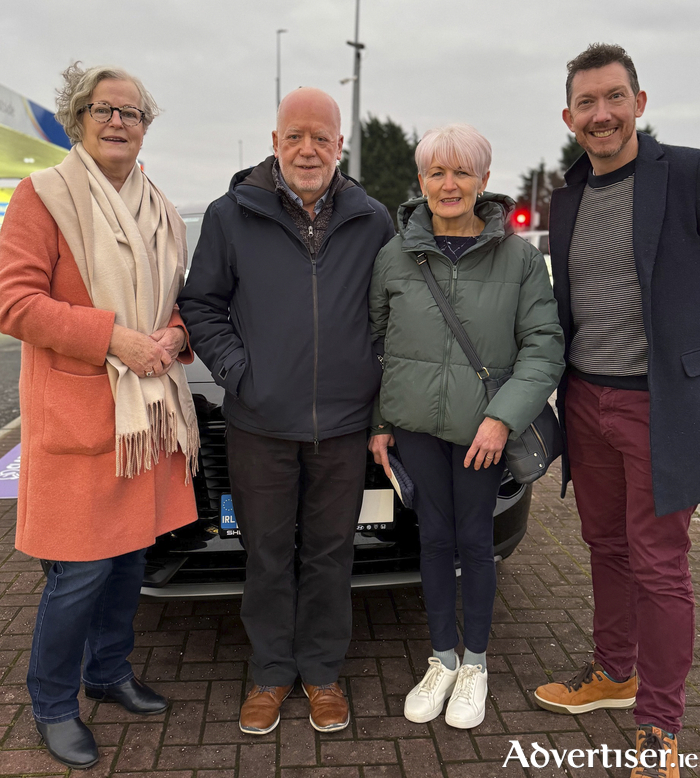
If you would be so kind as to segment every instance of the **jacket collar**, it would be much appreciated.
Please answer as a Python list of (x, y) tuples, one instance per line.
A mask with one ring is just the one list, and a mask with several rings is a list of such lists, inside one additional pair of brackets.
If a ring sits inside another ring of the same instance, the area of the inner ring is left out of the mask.
[[(243, 207), (267, 217), (280, 220), (285, 211), (272, 174), (275, 157), (272, 155), (255, 167), (236, 173), (232, 179), (227, 195)], [(374, 213), (366, 192), (350, 178), (340, 173), (341, 180), (334, 194), (334, 214), (331, 224), (335, 223), (337, 219), (343, 221), (354, 216)]]
[[(402, 250), (406, 252), (414, 252), (437, 251), (432, 224), (432, 214), (427, 204), (427, 198), (421, 197), (409, 201), (400, 206), (398, 214), (399, 231), (403, 239)], [(469, 253), (493, 241), (499, 242), (513, 231), (508, 218), (514, 206), (513, 200), (505, 195), (485, 193), (477, 203), (475, 210), (477, 214), (485, 223), (484, 229), (477, 239), (477, 243), (464, 253)]]

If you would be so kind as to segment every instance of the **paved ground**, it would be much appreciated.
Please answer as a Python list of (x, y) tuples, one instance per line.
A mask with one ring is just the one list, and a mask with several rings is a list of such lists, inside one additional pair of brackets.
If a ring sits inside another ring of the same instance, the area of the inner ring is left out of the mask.
[[(144, 720), (112, 706), (81, 701), (82, 715), (96, 734), (103, 758), (86, 776), (177, 778), (475, 778), (535, 775), (629, 776), (628, 768), (605, 770), (596, 756), (592, 767), (567, 770), (553, 766), (524, 770), (514, 758), (502, 768), (515, 739), (529, 758), (532, 741), (546, 749), (629, 748), (635, 725), (630, 712), (599, 712), (576, 718), (541, 712), (533, 703), (531, 691), (553, 673), (567, 677), (589, 655), (592, 608), (588, 555), (580, 539), (573, 500), (559, 500), (556, 472), (536, 486), (528, 536), (514, 555), (499, 566), (499, 585), (489, 655), (489, 697), (485, 722), (469, 733), (448, 728), (442, 718), (425, 725), (413, 725), (402, 717), (403, 696), (423, 672), (429, 647), (425, 614), (419, 588), (399, 589), (356, 595), (354, 637), (342, 680), (351, 700), (352, 726), (335, 736), (320, 736), (309, 726), (306, 700), (298, 689), (284, 705), (280, 728), (262, 739), (242, 735), (237, 726), (239, 704), (247, 684), (246, 658), (249, 651), (236, 602), (141, 604), (137, 618), (137, 647), (132, 657), (136, 672), (173, 701), (168, 713)], [(24, 683), (36, 607), (43, 584), (38, 563), (13, 550), (15, 502), (0, 503), (0, 776), (68, 776), (39, 745)], [(684, 753), (700, 753), (700, 663), (696, 662), (689, 679), (686, 726), (679, 744)], [(0, 456), (18, 441), (18, 431), (0, 439)], [(693, 552), (694, 570), (700, 575), (700, 558)], [(693, 536), (699, 538), (699, 524), (693, 523)]]

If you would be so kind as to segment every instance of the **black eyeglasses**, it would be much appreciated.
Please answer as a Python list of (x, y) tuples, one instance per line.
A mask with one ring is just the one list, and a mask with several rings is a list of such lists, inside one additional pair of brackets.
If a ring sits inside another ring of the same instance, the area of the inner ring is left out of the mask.
[(114, 111), (118, 112), (121, 120), (124, 125), (130, 127), (136, 126), (142, 121), (145, 116), (144, 111), (132, 106), (114, 107), (105, 102), (95, 102), (85, 106), (83, 110), (87, 110), (92, 119), (99, 123), (108, 123), (111, 119)]

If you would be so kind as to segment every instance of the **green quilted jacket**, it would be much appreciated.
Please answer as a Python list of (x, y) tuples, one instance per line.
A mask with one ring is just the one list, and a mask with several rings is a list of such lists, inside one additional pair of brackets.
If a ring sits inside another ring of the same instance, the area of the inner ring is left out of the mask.
[[(467, 249), (455, 265), (437, 247), (432, 230), (431, 214), (424, 197), (411, 200), (398, 208), (399, 232), (381, 251), (376, 259), (370, 291), (370, 311), (375, 348), (383, 357), (383, 378), (373, 420), (372, 433), (391, 431), (389, 425), (429, 434), (460, 445), (470, 445), (485, 415), (504, 422), (516, 438), (536, 418), (558, 383), (564, 369), (564, 340), (544, 259), (533, 246), (513, 233), (507, 221), (514, 202), (505, 195), (485, 193), (474, 209), (486, 225), (476, 244)], [(492, 377), (497, 378), (512, 370), (513, 376), (488, 404), (483, 385), (449, 329), (426, 284), (416, 261), (416, 254), (426, 253), (430, 267)]]

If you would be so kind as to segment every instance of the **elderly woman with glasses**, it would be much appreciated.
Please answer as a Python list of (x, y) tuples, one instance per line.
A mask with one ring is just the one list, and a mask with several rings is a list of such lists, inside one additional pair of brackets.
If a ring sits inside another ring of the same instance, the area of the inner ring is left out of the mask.
[[(433, 653), (426, 674), (405, 699), (404, 714), (410, 721), (425, 722), (439, 716), (447, 699), (446, 724), (459, 728), (476, 727), (484, 718), (487, 687), (486, 655), (496, 588), (493, 548), (493, 513), (504, 468), (503, 450), (509, 436), (519, 436), (543, 409), (563, 370), (563, 338), (544, 260), (535, 247), (513, 234), (510, 218), (514, 203), (508, 196), (484, 192), (490, 175), (491, 146), (472, 126), (456, 124), (426, 132), (416, 149), (418, 177), (423, 196), (399, 207), (399, 234), (380, 251), (375, 264), (370, 293), (371, 318), (377, 350), (383, 354), (383, 378), (370, 448), (376, 461), (388, 468), (387, 446), (395, 444), (403, 464), (415, 487), (413, 505), (418, 517), (421, 546), (421, 573)], [(512, 376), (489, 403), (482, 382), (453, 335), (426, 282), (418, 263), (426, 263), (492, 377)], [(461, 563), (464, 659), (457, 655), (455, 552)]]
[(8, 207), (0, 238), (0, 330), (23, 341), (20, 387), (22, 448), (16, 545), (21, 552), (52, 562), (38, 610), (27, 679), (36, 725), (54, 759), (71, 768), (87, 768), (99, 759), (94, 737), (79, 717), (78, 695), (82, 678), (87, 699), (118, 703), (135, 714), (158, 714), (166, 710), (168, 700), (136, 679), (128, 658), (134, 646), (133, 622), (145, 566), (145, 550), (158, 536), (197, 519), (191, 477), (197, 460), (198, 436), (196, 417), (182, 363), (194, 359), (175, 302), (183, 283), (186, 263), (184, 225), (169, 201), (143, 173), (136, 160), (146, 131), (158, 108), (139, 80), (117, 68), (96, 67), (83, 70), (76, 64), (65, 71), (56, 114), (74, 145), (65, 160), (54, 168), (34, 173), (19, 184)]

